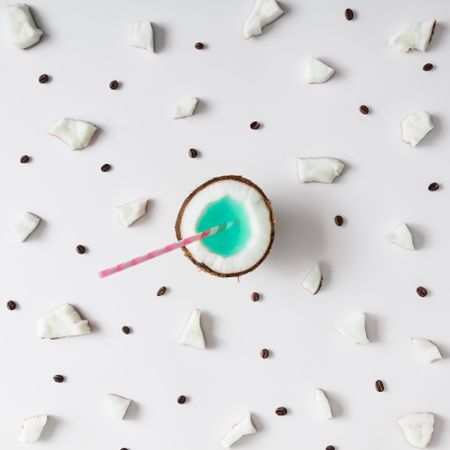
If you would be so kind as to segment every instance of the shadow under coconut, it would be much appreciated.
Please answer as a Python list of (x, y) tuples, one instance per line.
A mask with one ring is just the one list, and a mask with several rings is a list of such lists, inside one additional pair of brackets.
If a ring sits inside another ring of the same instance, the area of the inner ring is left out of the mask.
[(45, 442), (51, 439), (52, 439), (56, 429), (59, 427), (62, 422), (62, 420), (53, 416), (49, 415), (45, 426), (39, 439), (39, 441)]
[(166, 31), (164, 27), (163, 27), (159, 24), (152, 22), (152, 26), (154, 34), (154, 53), (158, 53), (164, 50), (166, 45)]
[(136, 401), (132, 400), (124, 417), (124, 420), (134, 420), (138, 418), (139, 417), (141, 413), (141, 409), (140, 405)]
[(202, 311), (201, 316), (201, 327), (203, 331), (206, 343), (206, 349), (212, 349), (218, 347), (218, 342), (214, 334), (214, 317), (207, 311)]

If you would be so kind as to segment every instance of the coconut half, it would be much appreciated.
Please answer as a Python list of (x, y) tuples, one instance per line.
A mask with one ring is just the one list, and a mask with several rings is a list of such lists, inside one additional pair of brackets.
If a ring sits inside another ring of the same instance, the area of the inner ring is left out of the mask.
[(434, 415), (431, 413), (414, 413), (402, 417), (397, 420), (397, 423), (400, 427), (408, 443), (417, 448), (426, 448), (431, 441), (434, 425)]
[(229, 222), (233, 222), (233, 227), (183, 248), (185, 255), (201, 269), (211, 274), (222, 277), (233, 277), (243, 275), (253, 270), (261, 264), (270, 252), (274, 240), (275, 224), (273, 212), (270, 202), (264, 193), (259, 187), (249, 180), (240, 176), (229, 175), (214, 178), (201, 185), (190, 194), (183, 203), (177, 217), (175, 227), (176, 235), (179, 240), (218, 225)]

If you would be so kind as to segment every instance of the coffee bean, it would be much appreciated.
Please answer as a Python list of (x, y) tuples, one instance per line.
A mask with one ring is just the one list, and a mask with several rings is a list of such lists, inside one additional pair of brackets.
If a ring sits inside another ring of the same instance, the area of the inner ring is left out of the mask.
[(348, 8), (345, 11), (345, 18), (349, 21), (353, 20), (354, 16), (354, 13), (352, 9)]
[(131, 330), (129, 326), (123, 326), (122, 328), (122, 332), (127, 335), (131, 333)]
[(439, 190), (440, 187), (438, 183), (434, 182), (432, 183), (428, 186), (428, 190), (433, 192)]
[(11, 300), (9, 300), (6, 305), (9, 310), (11, 310), (11, 311), (16, 309), (17, 305), (15, 301)]
[(167, 289), (166, 286), (162, 286), (162, 287), (158, 289), (157, 294), (157, 296), (162, 296), (166, 293)]
[(325, 450), (335, 450), (335, 447), (331, 445), (327, 446)]
[(185, 403), (187, 399), (185, 395), (180, 395), (177, 399), (178, 404), (183, 404)]
[(53, 376), (53, 380), (57, 383), (62, 383), (64, 380), (64, 376), (58, 374)]
[(112, 80), (109, 84), (109, 86), (111, 90), (115, 90), (119, 88), (119, 82), (116, 80)]
[(260, 295), (258, 292), (253, 292), (251, 295), (251, 299), (253, 302), (257, 302), (259, 301), (261, 296)]
[(22, 157), (21, 155), (20, 162), (24, 164), (29, 162), (30, 161), (30, 157), (27, 155), (23, 155)]
[(107, 172), (111, 170), (112, 166), (110, 164), (106, 163), (101, 166), (101, 171), (103, 172)]
[(343, 217), (340, 215), (336, 215), (334, 219), (335, 224), (340, 227), (341, 226), (343, 225), (344, 221)]
[(205, 46), (204, 43), (200, 42), (196, 42), (194, 46), (197, 50), (198, 48), (199, 50), (204, 49)]
[(261, 358), (265, 359), (269, 358), (270, 354), (269, 350), (265, 348), (261, 350), (260, 353)]
[(359, 111), (364, 115), (370, 114), (369, 113), (369, 109), (366, 105), (362, 105), (359, 107)]
[(429, 294), (428, 293), (427, 289), (421, 286), (419, 286), (418, 288), (417, 286), (416, 293), (421, 297), (425, 297)]
[(39, 83), (44, 84), (48, 82), (50, 78), (47, 74), (41, 74), (38, 79)]
[(198, 156), (198, 151), (196, 149), (192, 148), (190, 148), (188, 152), (189, 157), (192, 158), (197, 158)]
[(259, 128), (260, 128), (261, 124), (257, 121), (254, 121), (250, 123), (250, 128), (254, 130), (255, 130)]
[(129, 450), (126, 448), (122, 448), (119, 450)]
[(82, 254), (86, 253), (86, 249), (87, 250), (85, 246), (80, 244), (76, 246), (76, 250), (78, 254)]
[(434, 66), (432, 66), (434, 65), (430, 63), (426, 63), (423, 67), (423, 71), (428, 71), (432, 70)]
[(287, 414), (287, 409), (284, 407), (278, 407), (275, 411), (275, 413), (279, 416), (283, 416)]
[(384, 385), (382, 381), (380, 380), (376, 380), (375, 385), (376, 390), (379, 392), (383, 392), (384, 390)]

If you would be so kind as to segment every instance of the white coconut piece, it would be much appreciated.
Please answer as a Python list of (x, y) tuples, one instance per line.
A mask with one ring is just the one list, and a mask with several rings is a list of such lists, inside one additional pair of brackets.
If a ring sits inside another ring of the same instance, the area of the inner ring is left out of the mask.
[(194, 97), (183, 101), (176, 105), (172, 113), (172, 117), (175, 119), (185, 118), (193, 115), (194, 114), (199, 101), (198, 98)]
[(48, 419), (48, 415), (38, 415), (30, 417), (24, 419), (22, 424), (21, 429), (20, 441), (26, 443), (33, 443), (37, 441), (40, 437), (44, 429)]
[(335, 73), (335, 69), (327, 65), (318, 59), (310, 56), (305, 59), (305, 82), (309, 84), (319, 84), (327, 82)]
[(154, 33), (153, 28), (151, 22), (147, 21), (137, 21), (134, 26), (132, 36), (132, 45), (136, 47), (145, 49), (151, 52), (154, 52)]
[(388, 242), (395, 244), (403, 248), (410, 250), (415, 250), (415, 248), (412, 234), (411, 232), (405, 223), (401, 223), (392, 231), (385, 236)]
[(417, 50), (422, 52), (426, 51), (431, 41), (436, 23), (436, 19), (429, 19), (429, 20), (411, 25), (411, 26), (392, 37), (388, 42), (389, 46), (401, 52), (407, 52), (410, 50)]
[(397, 420), (397, 423), (400, 427), (408, 443), (417, 448), (426, 448), (431, 441), (434, 425), (434, 415), (431, 413), (413, 413), (402, 417)]
[(402, 139), (405, 143), (410, 144), (411, 147), (416, 147), (419, 143), (434, 127), (431, 114), (425, 111), (413, 114), (406, 117), (401, 123), (401, 131)]
[(5, 7), (5, 23), (9, 39), (19, 48), (24, 49), (32, 46), (40, 40), (43, 33), (36, 25), (33, 18), (28, 5), (24, 4), (18, 4), (14, 5), (9, 5)]
[(316, 263), (311, 269), (303, 281), (302, 286), (312, 294), (314, 295), (320, 290), (322, 283), (322, 279), (323, 279), (319, 263)]
[(251, 412), (248, 412), (241, 420), (234, 425), (232, 427), (226, 434), (222, 440), (221, 445), (225, 448), (229, 448), (236, 442), (244, 436), (256, 433), (257, 430), (252, 422)]
[(194, 309), (189, 318), (186, 324), (182, 334), (179, 341), (180, 344), (200, 349), (205, 349), (206, 345), (201, 325), (201, 311), (198, 309)]
[(37, 320), (37, 333), (38, 337), (52, 339), (90, 334), (91, 330), (87, 320), (82, 320), (79, 314), (74, 307), (69, 304), (65, 304), (55, 309)]
[(18, 238), (22, 242), (26, 240), (35, 230), (38, 226), (41, 219), (37, 216), (29, 212), (25, 212), (11, 223), (9, 228), (11, 232), (15, 234)]
[(336, 327), (336, 331), (343, 337), (347, 340), (355, 344), (367, 344), (371, 341), (367, 338), (366, 329), (366, 315), (363, 313), (358, 313), (349, 318), (347, 321), (337, 326)]
[(131, 403), (131, 400), (114, 394), (107, 394), (105, 397), (105, 406), (107, 411), (112, 418), (119, 420), (123, 420), (124, 417)]
[(120, 220), (123, 225), (127, 227), (131, 225), (146, 214), (147, 210), (148, 199), (142, 198), (115, 207), (118, 214)]
[(315, 398), (316, 404), (321, 415), (324, 419), (332, 419), (333, 415), (330, 402), (326, 394), (322, 389), (316, 388), (315, 393)]
[(244, 24), (243, 36), (245, 39), (262, 34), (264, 27), (274, 21), (284, 13), (284, 12), (275, 0), (255, 0), (253, 8), (250, 14)]
[(85, 121), (65, 118), (59, 118), (49, 130), (49, 134), (59, 138), (69, 146), (73, 150), (77, 150), (82, 149), (88, 146), (97, 130), (97, 127), (90, 123)]
[(412, 343), (420, 350), (424, 358), (430, 363), (434, 362), (432, 361), (443, 359), (443, 358), (437, 346), (433, 343), (427, 339), (415, 337), (411, 339)]
[(299, 178), (302, 183), (318, 182), (319, 183), (332, 183), (337, 177), (341, 175), (345, 167), (344, 163), (337, 159), (325, 157), (317, 157), (313, 158), (298, 158), (298, 170)]

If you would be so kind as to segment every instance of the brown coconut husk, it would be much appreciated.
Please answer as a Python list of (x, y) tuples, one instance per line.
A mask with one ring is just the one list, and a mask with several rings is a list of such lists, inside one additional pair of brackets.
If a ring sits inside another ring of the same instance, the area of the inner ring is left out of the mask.
[(241, 182), (255, 189), (260, 194), (266, 205), (269, 211), (269, 218), (271, 225), (270, 241), (265, 253), (262, 256), (256, 263), (244, 271), (228, 273), (223, 273), (213, 270), (207, 265), (196, 260), (187, 247), (181, 247), (186, 257), (190, 259), (193, 263), (203, 271), (213, 275), (226, 278), (233, 277), (239, 277), (252, 271), (258, 267), (263, 262), (270, 252), (273, 244), (275, 232), (275, 220), (273, 210), (270, 201), (262, 190), (262, 189), (251, 181), (241, 176), (233, 175), (214, 177), (196, 188), (184, 201), (180, 209), (176, 220), (175, 227), (176, 236), (179, 241), (183, 238), (180, 231), (181, 221), (187, 206), (196, 194), (211, 184), (217, 182), (228, 180), (233, 180)]

